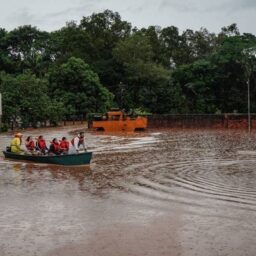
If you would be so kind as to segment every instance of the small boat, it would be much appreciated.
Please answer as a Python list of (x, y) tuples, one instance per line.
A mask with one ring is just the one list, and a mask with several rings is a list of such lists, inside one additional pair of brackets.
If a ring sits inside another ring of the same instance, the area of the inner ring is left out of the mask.
[(39, 163), (51, 164), (62, 165), (70, 166), (81, 165), (85, 165), (90, 164), (90, 163), (92, 156), (92, 152), (85, 152), (77, 154), (57, 155), (52, 155), (54, 156), (48, 155), (35, 155), (17, 154), (5, 151), (3, 151), (3, 153), (6, 159), (22, 160), (27, 161)]

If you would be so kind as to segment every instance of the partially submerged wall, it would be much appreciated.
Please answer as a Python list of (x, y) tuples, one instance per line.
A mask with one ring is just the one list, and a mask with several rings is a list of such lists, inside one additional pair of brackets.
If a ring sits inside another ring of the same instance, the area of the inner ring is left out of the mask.
[[(248, 129), (248, 118), (247, 114), (220, 114), (216, 115), (196, 114), (185, 114), (181, 115), (175, 114), (171, 114), (169, 115), (154, 115), (148, 116), (148, 127), (151, 128), (213, 128), (236, 129)], [(251, 128), (256, 130), (256, 114), (251, 114)]]

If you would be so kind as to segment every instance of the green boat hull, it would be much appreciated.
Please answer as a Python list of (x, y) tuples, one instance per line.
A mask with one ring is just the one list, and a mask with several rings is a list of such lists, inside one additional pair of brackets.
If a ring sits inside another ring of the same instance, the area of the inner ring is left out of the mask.
[(48, 155), (44, 156), (27, 155), (19, 154), (3, 151), (5, 158), (10, 159), (28, 161), (38, 163), (52, 164), (69, 166), (84, 165), (90, 164), (90, 163), (92, 156), (92, 152), (87, 152), (76, 154), (59, 155), (49, 156)]

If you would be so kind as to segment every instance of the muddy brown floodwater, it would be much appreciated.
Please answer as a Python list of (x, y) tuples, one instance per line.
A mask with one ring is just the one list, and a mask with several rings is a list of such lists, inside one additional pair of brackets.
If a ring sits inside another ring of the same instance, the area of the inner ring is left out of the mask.
[[(248, 135), (243, 131), (162, 130), (136, 134), (115, 136), (111, 135), (86, 133), (86, 140), (89, 147), (95, 153), (90, 167), (81, 167), (73, 168), (16, 162), (0, 159), (0, 256), (6, 256), (74, 256), (115, 256), (126, 255), (139, 256), (143, 255), (154, 256), (197, 256), (255, 256), (256, 252), (256, 134)], [(70, 137), (69, 133), (74, 127), (43, 130), (27, 131), (24, 135), (44, 133), (48, 141), (52, 137), (66, 135)], [(0, 135), (1, 149), (10, 142), (11, 134)]]

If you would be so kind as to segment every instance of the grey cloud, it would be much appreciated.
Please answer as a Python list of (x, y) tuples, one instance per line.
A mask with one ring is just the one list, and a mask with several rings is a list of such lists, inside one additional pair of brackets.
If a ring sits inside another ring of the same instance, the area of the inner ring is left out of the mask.
[(121, 8), (120, 12), (124, 12), (137, 13), (135, 14), (142, 13), (146, 9), (148, 8), (150, 4), (149, 1), (145, 0), (143, 1), (136, 1), (135, 3), (131, 1), (130, 2), (128, 6)]
[(126, 8), (124, 8), (120, 11), (123, 12), (129, 12), (136, 13), (140, 13), (144, 10), (143, 5), (138, 5), (140, 6), (130, 6)]
[(23, 9), (17, 12), (12, 13), (12, 14), (7, 17), (7, 21), (12, 24), (20, 26), (20, 25), (24, 25), (36, 23), (41, 20), (38, 17), (38, 16), (32, 14), (27, 10), (29, 9), (24, 8)]
[(168, 8), (168, 9), (171, 8), (176, 11), (181, 12), (197, 12), (201, 11), (201, 8), (196, 1), (192, 1), (186, 0), (188, 1), (170, 0), (162, 0), (160, 3), (159, 8), (160, 10), (164, 10)]
[(216, 2), (214, 8), (209, 8), (206, 10), (218, 12), (220, 11), (225, 12), (229, 14), (235, 13), (243, 11), (249, 10), (256, 7), (256, 1), (254, 0), (229, 0), (223, 1), (219, 0), (219, 4), (218, 1)]
[(34, 24), (39, 24), (43, 25), (49, 24), (53, 22), (57, 22), (55, 23), (60, 24), (62, 23), (63, 25), (68, 21), (74, 18), (82, 18), (82, 16), (91, 15), (94, 10), (95, 10), (96, 6), (95, 1), (91, 0), (86, 0), (88, 1), (82, 1), (77, 5), (71, 8), (66, 8), (62, 10), (54, 12), (46, 13), (47, 14), (39, 13), (35, 15), (34, 15), (31, 10), (28, 10), (28, 8), (24, 8), (13, 13), (6, 18), (6, 21), (16, 27), (17, 26), (29, 24), (36, 25)]
[(171, 8), (179, 12), (206, 12), (210, 13), (217, 12), (223, 12), (227, 13), (236, 12), (247, 9), (256, 8), (256, 1), (254, 0), (218, 0), (212, 1), (190, 0), (186, 0), (182, 1), (176, 0), (162, 0), (160, 4), (160, 9)]
[(67, 8), (63, 10), (57, 12), (53, 12), (48, 14), (43, 17), (45, 18), (54, 19), (57, 17), (61, 17), (69, 15), (84, 15), (91, 14), (95, 7), (95, 3), (94, 5), (93, 1), (89, 1), (89, 3), (82, 3), (78, 6), (70, 8)]
[(256, 1), (254, 0), (239, 0), (235, 2), (231, 1), (230, 0), (230, 4), (235, 4), (235, 6), (245, 9), (247, 9), (256, 8)]

